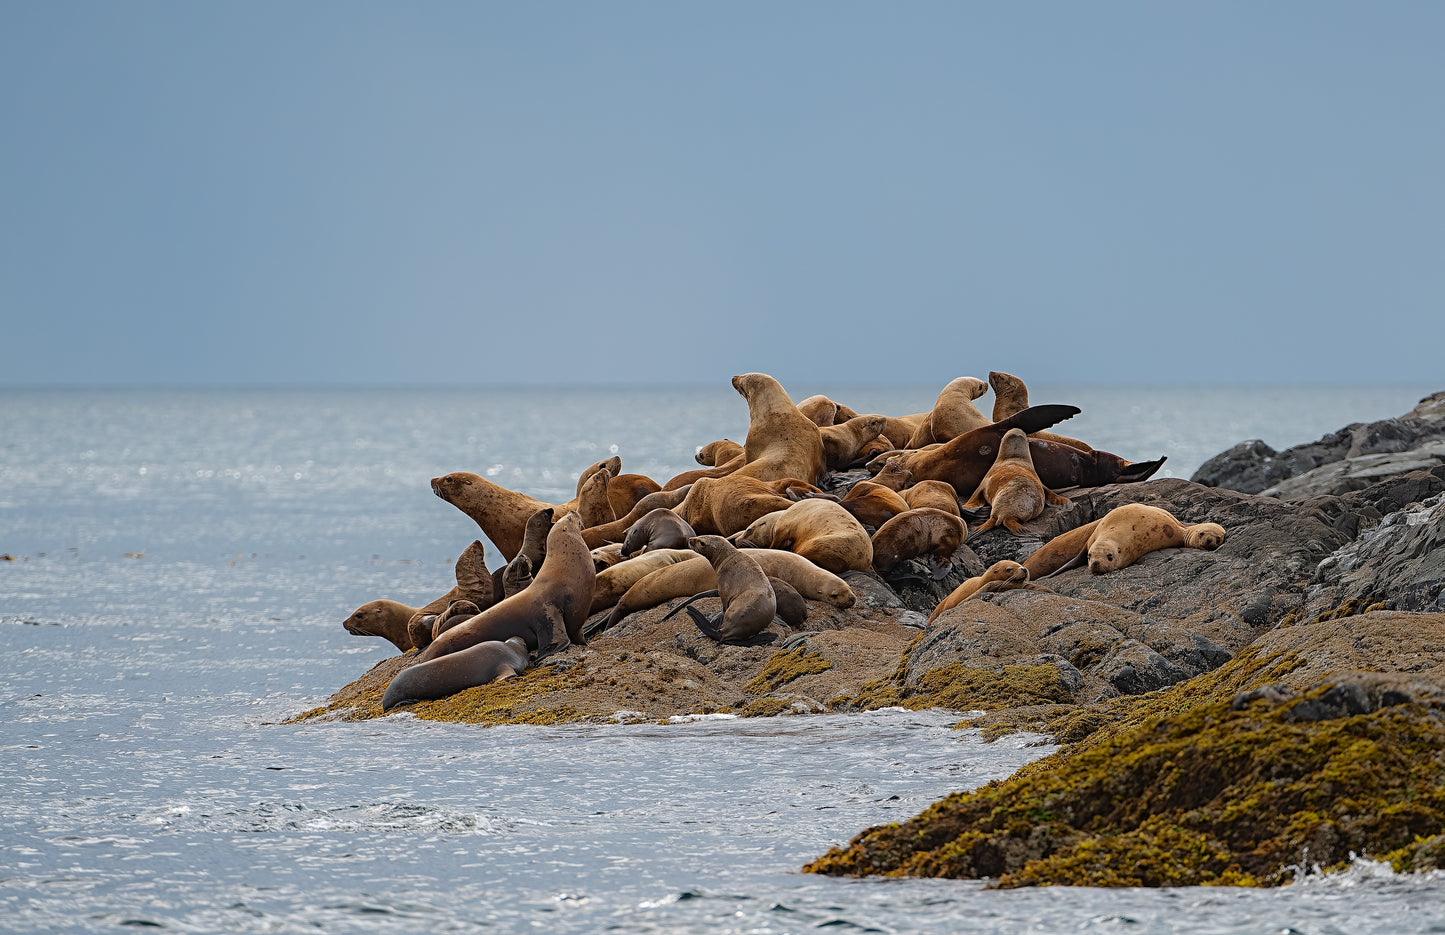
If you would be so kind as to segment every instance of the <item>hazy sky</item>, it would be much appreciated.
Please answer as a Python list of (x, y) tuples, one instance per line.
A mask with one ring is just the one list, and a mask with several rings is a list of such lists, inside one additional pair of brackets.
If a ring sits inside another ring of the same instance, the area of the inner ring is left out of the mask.
[(51, 2), (0, 0), (0, 384), (271, 384), (725, 381), (732, 373), (763, 369), (787, 382), (924, 382), (1001, 368), (1035, 381), (1431, 381), (1445, 374), (1445, 3), (667, 3)]

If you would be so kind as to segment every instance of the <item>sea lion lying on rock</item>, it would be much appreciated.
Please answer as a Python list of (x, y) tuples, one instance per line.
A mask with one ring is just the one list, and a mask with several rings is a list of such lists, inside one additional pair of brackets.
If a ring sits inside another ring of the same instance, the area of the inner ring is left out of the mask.
[(1016, 535), (1027, 534), (1021, 524), (1040, 516), (1046, 505), (1067, 506), (1069, 501), (1043, 486), (1034, 468), (1028, 438), (1022, 430), (1016, 428), (1008, 431), (1000, 443), (995, 461), (971, 497), (961, 508), (967, 510), (988, 504), (991, 509), (989, 519), (975, 531), (975, 535), (1001, 525)]
[(1136, 503), (1117, 507), (1100, 519), (1053, 538), (1024, 561), (1031, 579), (1043, 578), (1087, 563), (1091, 574), (1100, 574), (1124, 568), (1132, 564), (1141, 556), (1155, 550), (1180, 546), (1210, 550), (1216, 549), (1225, 542), (1226, 532), (1220, 524), (1209, 522), (1186, 526), (1165, 509)]
[(890, 571), (903, 561), (920, 556), (926, 556), (934, 580), (940, 580), (947, 576), (952, 569), (951, 558), (964, 541), (967, 534), (967, 527), (963, 520), (954, 514), (931, 508), (920, 508), (901, 513), (887, 521), (872, 537), (873, 564), (882, 574)]
[(738, 534), (737, 541), (761, 547), (791, 551), (806, 558), (822, 568), (837, 574), (849, 569), (866, 571), (873, 562), (873, 550), (870, 538), (857, 519), (839, 504), (826, 500), (813, 499), (802, 501), (756, 519)]
[(504, 641), (485, 641), (436, 659), (415, 664), (401, 671), (389, 683), (382, 700), (383, 712), (389, 711), (400, 704), (444, 698), (471, 687), (509, 678), (526, 669), (529, 659), (526, 643), (522, 637), (512, 637)]
[[(938, 604), (929, 616), (927, 622), (931, 624), (944, 613), (977, 594), (1028, 587), (1029, 573), (1024, 566), (1016, 562), (1006, 560), (997, 562), (986, 570), (983, 574), (966, 580), (956, 588)], [(1032, 589), (1042, 589), (1035, 585)]]

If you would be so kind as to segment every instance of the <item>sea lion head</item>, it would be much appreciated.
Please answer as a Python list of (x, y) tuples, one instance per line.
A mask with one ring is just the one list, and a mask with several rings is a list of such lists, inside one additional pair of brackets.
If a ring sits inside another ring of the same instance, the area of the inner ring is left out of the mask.
[(459, 494), (471, 486), (471, 478), (475, 476), (465, 472), (456, 472), (444, 476), (433, 478), (431, 482), (431, 487), (435, 495), (444, 500), (451, 502), (457, 499)]
[(735, 547), (723, 537), (715, 535), (703, 535), (687, 538), (687, 547), (711, 561), (727, 552), (734, 551)]
[(1118, 544), (1110, 540), (1101, 538), (1095, 541), (1093, 545), (1088, 549), (1088, 567), (1091, 574), (1100, 574), (1115, 570), (1120, 567), (1119, 562), (1123, 554)]
[(1219, 548), (1226, 539), (1226, 531), (1220, 524), (1209, 522), (1188, 527), (1186, 531), (1186, 545), (1193, 548), (1212, 550)]
[(1000, 444), (998, 457), (1002, 459), (1031, 459), (1028, 437), (1021, 429), (1015, 428), (1007, 431)]
[(1004, 560), (995, 563), (986, 570), (983, 576), (985, 582), (1005, 581), (1012, 583), (1021, 583), (1028, 580), (1029, 574), (1027, 569), (1022, 565), (1013, 561)]
[(977, 399), (984, 395), (989, 389), (989, 383), (974, 377), (961, 377), (951, 380), (947, 387), (965, 392), (972, 399)]
[(361, 606), (343, 622), (343, 628), (353, 635), (375, 636), (381, 634), (386, 620), (391, 614), (389, 601), (375, 600)]

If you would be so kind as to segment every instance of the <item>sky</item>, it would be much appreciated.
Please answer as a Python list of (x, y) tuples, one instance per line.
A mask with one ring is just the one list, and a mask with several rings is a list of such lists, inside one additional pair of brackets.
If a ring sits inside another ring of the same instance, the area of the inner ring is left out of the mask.
[(0, 386), (715, 383), (755, 369), (795, 383), (937, 383), (998, 368), (1037, 382), (1144, 383), (1445, 382), (1445, 4), (1396, 2), (634, 3), (101, 2), (0, 0)]

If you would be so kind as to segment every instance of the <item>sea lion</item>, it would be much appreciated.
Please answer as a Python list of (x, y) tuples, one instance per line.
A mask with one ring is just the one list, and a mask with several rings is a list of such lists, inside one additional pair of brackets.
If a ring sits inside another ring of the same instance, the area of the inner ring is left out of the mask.
[(468, 600), (453, 601), (444, 611), (436, 615), (433, 625), (432, 636), (433, 640), (448, 629), (479, 613), (482, 609), (473, 602)]
[(859, 481), (853, 485), (839, 502), (842, 507), (847, 510), (864, 525), (879, 527), (895, 516), (911, 508), (904, 498), (886, 486), (870, 481)]
[(583, 490), (589, 479), (597, 472), (606, 469), (609, 473), (609, 477), (616, 477), (621, 471), (621, 457), (615, 455), (592, 464), (580, 473), (576, 484), (575, 499), (581, 500)]
[(589, 550), (581, 538), (581, 520), (575, 512), (566, 514), (552, 526), (546, 541), (546, 558), (530, 586), (448, 631), (423, 651), (421, 658), (425, 661), (449, 654), (483, 641), (521, 636), (540, 659), (567, 646), (569, 642), (582, 643), (581, 629), (591, 603), (595, 574)]
[(845, 466), (848, 468), (866, 463), (881, 453), (894, 450), (895, 446), (886, 436), (882, 435), (865, 444), (854, 461)]
[(401, 652), (407, 652), (415, 647), (408, 633), (408, 622), (420, 609), (392, 600), (381, 599), (371, 601), (358, 607), (343, 623), (343, 627), (353, 635), (380, 637), (389, 641)]
[(431, 486), (438, 497), (452, 504), (473, 519), (506, 559), (510, 561), (520, 549), (527, 520), (539, 510), (556, 506), (495, 484), (476, 474), (468, 472), (457, 472), (432, 479)]
[(988, 591), (1007, 590), (1023, 586), (1029, 581), (1029, 573), (1025, 567), (1016, 562), (1004, 560), (994, 563), (982, 575), (970, 578), (963, 582), (941, 601), (928, 617), (927, 623), (931, 624), (941, 615), (976, 594)]
[(529, 659), (526, 642), (522, 637), (512, 637), (504, 641), (486, 641), (432, 660), (415, 664), (399, 672), (388, 685), (382, 700), (383, 711), (387, 712), (402, 704), (444, 698), (468, 688), (512, 677), (526, 669)]
[(622, 543), (612, 543), (607, 545), (591, 549), (591, 554), (595, 571), (599, 573), (621, 562), (624, 558), (621, 553)]
[(1169, 512), (1160, 508), (1137, 503), (1116, 507), (1101, 519), (1077, 528), (1050, 541), (1026, 559), (1024, 563), (1032, 579), (1042, 578), (1087, 563), (1091, 574), (1100, 574), (1125, 568), (1149, 552), (1164, 548), (1185, 547), (1213, 550), (1222, 545), (1226, 537), (1226, 530), (1217, 523), (1183, 524)]
[(675, 512), (698, 534), (732, 535), (764, 514), (792, 506), (795, 501), (780, 493), (768, 481), (736, 473), (722, 478), (702, 478), (693, 483), (685, 498), (675, 508)]
[(722, 611), (710, 621), (690, 607), (689, 612), (701, 632), (720, 643), (736, 643), (744, 641), (766, 629), (777, 613), (776, 596), (767, 576), (755, 560), (741, 552), (725, 539), (715, 535), (703, 535), (688, 539), (688, 546), (709, 561), (715, 572), (718, 594), (722, 604)]
[(801, 413), (821, 428), (836, 425), (838, 404), (824, 395), (815, 395), (799, 402), (795, 405)]
[(686, 548), (664, 548), (651, 550), (639, 556), (621, 562), (597, 574), (592, 601), (589, 608), (588, 616), (616, 604), (631, 586), (653, 571), (698, 557), (696, 553)]
[(650, 511), (659, 508), (672, 508), (681, 503), (690, 491), (690, 487), (684, 487), (676, 490), (655, 492), (644, 497), (624, 516), (611, 523), (583, 530), (583, 538), (588, 547), (594, 549), (612, 542), (622, 542), (625, 538), (628, 529)]
[(872, 482), (878, 484), (896, 492), (901, 491), (912, 482), (912, 474), (903, 467), (903, 457), (894, 456), (885, 460), (878, 471), (873, 475)]
[(865, 445), (877, 438), (887, 417), (881, 415), (864, 415), (840, 424), (823, 427), (818, 429), (823, 443), (825, 468), (831, 471), (844, 469), (858, 458)]
[(774, 591), (778, 616), (789, 628), (800, 628), (806, 621), (808, 611), (805, 600), (794, 587), (782, 579), (769, 575), (768, 580)]
[(941, 481), (927, 480), (901, 490), (900, 495), (910, 509), (927, 508), (938, 509), (962, 517), (956, 493), (950, 485)]
[(686, 471), (667, 480), (662, 486), (663, 491), (671, 491), (687, 486), (700, 479), (707, 478), (716, 478), (728, 476), (740, 469), (745, 463), (745, 456), (740, 453), (733, 457), (712, 467)]
[(881, 433), (898, 444), (906, 448), (921, 426), (926, 424), (932, 412), (922, 412), (904, 416), (887, 418)]
[(607, 496), (615, 516), (620, 517), (626, 515), (643, 497), (661, 490), (661, 485), (651, 478), (641, 474), (631, 473), (627, 474), (613, 475), (607, 486)]
[(612, 475), (606, 467), (602, 467), (592, 473), (579, 491), (577, 511), (581, 517), (584, 528), (601, 526), (616, 520), (608, 495), (608, 488)]
[(763, 547), (791, 551), (808, 559), (820, 567), (837, 574), (849, 569), (867, 571), (873, 561), (873, 550), (869, 536), (857, 519), (839, 504), (828, 500), (808, 499), (791, 505), (787, 508), (758, 518), (738, 534), (738, 539)]
[[(1020, 378), (1006, 373), (990, 371), (989, 382), (995, 393), (995, 402), (993, 410), (993, 422), (999, 422), (1028, 407), (1028, 389)], [(1093, 452), (1093, 447), (1078, 439), (1045, 431), (1030, 433), (1030, 437), (1069, 445), (1086, 452)]]
[(973, 401), (988, 391), (988, 383), (973, 377), (958, 377), (947, 384), (940, 393), (927, 419), (923, 421), (913, 435), (906, 443), (906, 447), (915, 449), (934, 442), (944, 442), (968, 431), (988, 425), (992, 421), (977, 410)]
[(495, 587), (492, 575), (486, 567), (484, 547), (479, 540), (474, 540), (462, 553), (454, 567), (456, 584), (443, 596), (416, 610), (407, 623), (407, 634), (412, 648), (424, 648), (432, 642), (436, 616), (454, 601), (463, 599), (471, 601), (483, 610), (502, 598), (500, 590)]
[(779, 382), (767, 374), (749, 373), (733, 376), (732, 385), (747, 401), (749, 409), (749, 429), (744, 445), (744, 464), (735, 473), (764, 480), (774, 480), (791, 477), (815, 484), (824, 473), (823, 443), (819, 428), (797, 409)]
[(929, 508), (919, 508), (904, 512), (887, 521), (872, 537), (873, 565), (881, 572), (890, 571), (904, 560), (926, 555), (934, 579), (939, 580), (946, 576), (952, 569), (951, 559), (967, 535), (967, 526), (961, 518), (945, 511)]
[(546, 556), (546, 543), (558, 511), (552, 508), (543, 508), (529, 517), (524, 528), (523, 540), (519, 553), (526, 556), (534, 570), (541, 568)]
[(685, 549), (687, 540), (697, 534), (689, 524), (673, 510), (660, 508), (651, 511), (630, 528), (620, 550), (622, 557), (627, 558), (639, 553), (657, 549)]
[(1046, 504), (1066, 507), (1070, 501), (1043, 486), (1033, 466), (1029, 439), (1021, 429), (1015, 428), (1006, 432), (1000, 443), (995, 461), (962, 509), (969, 510), (989, 504), (991, 512), (988, 520), (976, 530), (975, 536), (1000, 524), (1016, 535), (1027, 534), (1021, 524), (1040, 516)]
[(702, 465), (712, 467), (725, 463), (743, 453), (743, 446), (729, 439), (724, 438), (700, 447), (695, 455), (695, 460)]
[(525, 551), (521, 551), (505, 568), (502, 575), (504, 597), (511, 597), (520, 593), (534, 582), (533, 566)]

